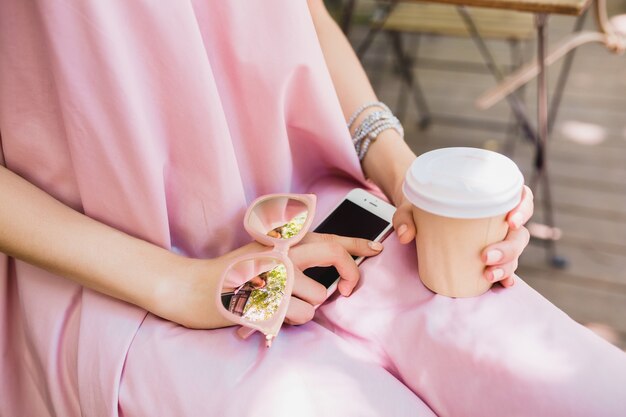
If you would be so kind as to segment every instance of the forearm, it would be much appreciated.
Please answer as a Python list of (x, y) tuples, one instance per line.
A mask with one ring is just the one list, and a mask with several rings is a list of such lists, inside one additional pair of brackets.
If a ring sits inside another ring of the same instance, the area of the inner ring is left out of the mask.
[(258, 249), (252, 244), (214, 260), (199, 260), (182, 257), (162, 248), (124, 233), (94, 220), (68, 207), (4, 167), (0, 165), (0, 188), (2, 195), (0, 202), (0, 251), (29, 263), (70, 279), (84, 286), (139, 306), (160, 316), (190, 327), (214, 328), (231, 324), (220, 316), (213, 301), (222, 264), (242, 252)]
[(127, 235), (79, 213), (66, 206), (12, 172), (0, 166), (0, 188), (4, 197), (0, 200), (0, 251), (55, 273), (69, 278), (87, 287), (146, 308), (151, 303), (156, 283), (168, 276), (180, 274), (179, 269), (182, 265), (182, 258), (164, 249)]
[[(369, 102), (378, 101), (366, 74), (348, 41), (326, 10), (322, 0), (309, 0), (309, 5), (323, 53), (346, 120), (363, 104)], [(373, 180), (387, 195), (395, 201), (406, 170), (416, 156), (395, 130), (387, 130), (380, 134), (378, 138), (370, 147), (363, 161), (363, 169), (366, 176)], [(355, 127), (373, 109), (366, 112), (354, 123)]]

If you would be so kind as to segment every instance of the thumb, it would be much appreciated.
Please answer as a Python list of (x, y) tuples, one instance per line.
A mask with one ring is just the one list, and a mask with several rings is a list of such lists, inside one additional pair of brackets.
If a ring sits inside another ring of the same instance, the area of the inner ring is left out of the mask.
[(412, 241), (416, 235), (416, 228), (412, 214), (412, 208), (411, 204), (405, 202), (398, 207), (393, 217), (393, 224), (400, 243), (406, 244)]

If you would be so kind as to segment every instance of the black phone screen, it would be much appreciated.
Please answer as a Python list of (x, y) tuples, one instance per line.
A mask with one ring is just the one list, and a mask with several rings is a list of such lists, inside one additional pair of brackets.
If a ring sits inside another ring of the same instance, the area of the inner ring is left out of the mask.
[[(348, 200), (344, 200), (314, 231), (321, 233), (328, 233), (345, 236), (362, 238), (372, 240), (376, 238), (389, 224), (389, 222), (366, 210), (360, 207), (356, 204)], [(311, 278), (319, 282), (328, 288), (338, 279), (339, 274), (335, 267), (313, 267), (305, 270), (304, 273)]]

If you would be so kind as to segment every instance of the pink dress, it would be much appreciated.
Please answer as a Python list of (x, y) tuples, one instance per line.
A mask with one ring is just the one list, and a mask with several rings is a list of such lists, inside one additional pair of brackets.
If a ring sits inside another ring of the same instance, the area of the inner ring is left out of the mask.
[[(179, 0), (175, 1), (123, 0), (3, 0), (0, 4), (0, 163), (78, 211), (154, 244), (195, 257), (214, 257), (250, 241), (241, 224), (244, 209), (257, 195), (274, 192), (316, 192), (319, 197), (318, 221), (350, 187), (367, 186), (354, 153), (305, 0)], [(17, 260), (0, 255), (0, 416), (268, 416), (626, 416), (626, 355), (569, 318), (520, 280), (511, 290), (497, 287), (480, 298), (455, 300), (432, 294), (418, 281), (414, 245), (402, 246), (391, 236), (382, 254), (362, 264), (362, 284), (351, 298), (336, 297), (320, 309), (315, 322), (283, 329), (270, 351), (263, 349), (258, 333), (245, 342), (237, 338), (234, 328), (206, 331), (189, 330)]]

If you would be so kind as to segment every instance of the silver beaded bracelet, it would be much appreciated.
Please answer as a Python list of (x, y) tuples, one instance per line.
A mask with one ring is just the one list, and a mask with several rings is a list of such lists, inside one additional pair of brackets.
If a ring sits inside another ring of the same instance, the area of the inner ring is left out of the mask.
[(349, 120), (347, 124), (348, 125), (348, 129), (351, 129), (353, 124), (361, 113), (367, 109), (373, 107), (379, 107), (391, 113), (391, 111), (387, 105), (379, 101), (375, 102), (369, 102), (364, 104), (355, 111)]
[(363, 139), (364, 136), (366, 136), (367, 132), (371, 130), (373, 126), (383, 121), (390, 120), (394, 118), (393, 114), (389, 112), (385, 111), (377, 111), (368, 115), (357, 128), (354, 133), (353, 138), (353, 144)]
[(363, 105), (352, 115), (347, 124), (349, 130), (360, 114), (367, 109), (373, 107), (378, 107), (382, 109), (370, 113), (359, 125), (352, 136), (352, 141), (360, 161), (362, 161), (370, 146), (384, 130), (395, 129), (401, 137), (404, 138), (404, 130), (398, 118), (394, 116), (390, 109), (383, 102), (371, 102)]

